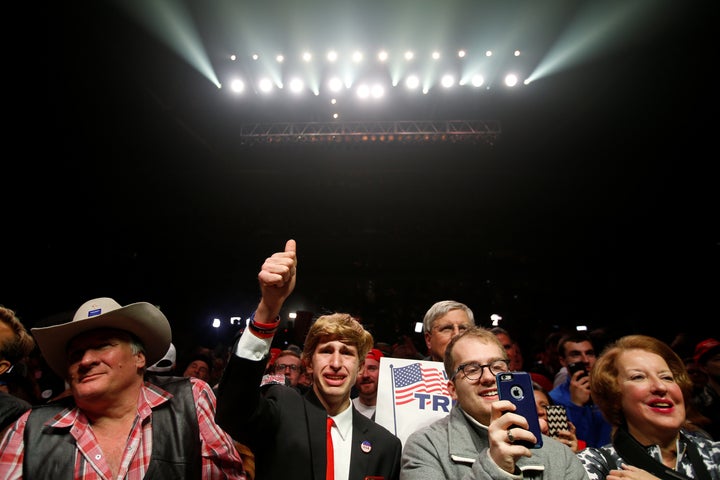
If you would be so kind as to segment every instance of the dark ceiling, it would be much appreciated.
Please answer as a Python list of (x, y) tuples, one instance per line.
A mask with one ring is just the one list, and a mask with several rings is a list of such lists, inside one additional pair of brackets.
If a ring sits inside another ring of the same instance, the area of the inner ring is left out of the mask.
[[(362, 315), (380, 338), (408, 329), (438, 299), (453, 298), (469, 304), (483, 323), (491, 312), (501, 312), (519, 336), (580, 323), (620, 331), (655, 331), (661, 321), (693, 329), (718, 316), (718, 220), (712, 113), (717, 102), (707, 61), (717, 55), (704, 40), (717, 19), (715, 2), (654, 2), (663, 16), (643, 15), (634, 20), (642, 34), (622, 40), (607, 34), (614, 47), (538, 81), (515, 94), (497, 94), (451, 102), (433, 99), (413, 115), (497, 120), (503, 132), (493, 145), (245, 146), (237, 138), (238, 125), (269, 113), (233, 105), (179, 55), (112, 3), (71, 2), (44, 12), (49, 56), (23, 60), (42, 76), (43, 89), (25, 93), (30, 99), (10, 131), (23, 145), (21, 164), (4, 176), (13, 196), (4, 198), (6, 274), (0, 302), (14, 309), (29, 324), (75, 308), (90, 297), (112, 296), (122, 303), (150, 300), (165, 310), (178, 336), (201, 333), (210, 317), (249, 313), (257, 299), (256, 274), (263, 260), (292, 237), (298, 240), (300, 267), (298, 287), (289, 307), (320, 313), (343, 309)], [(495, 5), (513, 3), (516, 9), (545, 2), (452, 2), (446, 5), (474, 6), (453, 34), (452, 42), (473, 32), (473, 15), (486, 23)], [(221, 29), (212, 29), (212, 15), (190, 1), (213, 62), (227, 53)], [(297, 17), (280, 13), (281, 2), (272, 13), (258, 7), (258, 16), (281, 31)], [(335, 2), (323, 19), (357, 3)], [(554, 29), (578, 12), (561, 10)], [(302, 119), (303, 111), (287, 111), (288, 116)], [(566, 6), (593, 2), (546, 2)]]

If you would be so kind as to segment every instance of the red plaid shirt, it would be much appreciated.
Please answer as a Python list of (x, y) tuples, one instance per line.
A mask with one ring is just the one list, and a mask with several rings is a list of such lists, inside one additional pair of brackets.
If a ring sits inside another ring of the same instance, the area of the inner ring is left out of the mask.
[[(191, 377), (192, 390), (197, 412), (201, 445), (203, 480), (227, 479), (246, 480), (241, 458), (234, 445), (232, 438), (215, 423), (216, 398), (208, 383)], [(142, 480), (149, 466), (152, 449), (152, 423), (150, 419), (153, 408), (171, 399), (171, 394), (155, 385), (145, 383), (139, 396), (137, 416), (129, 435), (119, 471), (115, 480)], [(109, 480), (113, 478), (87, 418), (79, 408), (61, 410), (47, 425), (58, 428), (67, 428), (76, 441), (77, 450), (74, 458), (67, 461), (74, 461), (75, 469), (74, 478), (86, 480)], [(19, 479), (23, 477), (22, 466), (25, 448), (23, 436), (29, 410), (11, 426), (0, 443), (0, 477), (4, 480)]]

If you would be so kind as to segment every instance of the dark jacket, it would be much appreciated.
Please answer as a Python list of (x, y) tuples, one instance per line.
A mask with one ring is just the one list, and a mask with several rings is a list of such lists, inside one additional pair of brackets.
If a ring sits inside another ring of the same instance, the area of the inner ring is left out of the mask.
[[(259, 386), (266, 361), (251, 361), (232, 355), (218, 388), (216, 422), (234, 438), (249, 446), (256, 455), (256, 478), (266, 480), (293, 478), (297, 480), (324, 480), (326, 464), (326, 434), (325, 429), (327, 413), (312, 389), (302, 395), (295, 389), (281, 385), (273, 385), (261, 394)], [(389, 480), (397, 480), (399, 476), (402, 445), (399, 439), (386, 429), (364, 416), (352, 407), (353, 428), (349, 480), (362, 480), (369, 476), (377, 476)]]

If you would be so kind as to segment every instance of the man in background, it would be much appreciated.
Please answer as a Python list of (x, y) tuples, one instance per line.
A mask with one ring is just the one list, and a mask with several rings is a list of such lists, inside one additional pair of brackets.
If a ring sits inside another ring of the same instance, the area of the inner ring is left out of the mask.
[(446, 346), (453, 337), (462, 332), (475, 325), (474, 315), (471, 309), (463, 303), (451, 300), (445, 300), (434, 303), (426, 313), (423, 320), (423, 326), (425, 342), (428, 350), (428, 355), (425, 360), (443, 362), (445, 350)]
[[(30, 355), (35, 345), (34, 340), (12, 310), (0, 305), (0, 379), (12, 369), (14, 365)], [(32, 406), (29, 402), (0, 389), (0, 433)]]
[(358, 394), (353, 400), (353, 404), (358, 411), (370, 419), (375, 420), (375, 416), (378, 390), (378, 381), (380, 369), (380, 360), (384, 355), (380, 350), (373, 348), (367, 354), (364, 365), (360, 370), (355, 386)]

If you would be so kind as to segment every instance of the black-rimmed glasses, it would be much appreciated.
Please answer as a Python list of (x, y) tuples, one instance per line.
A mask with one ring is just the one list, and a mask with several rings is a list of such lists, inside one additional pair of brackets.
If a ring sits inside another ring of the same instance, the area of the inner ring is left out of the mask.
[(459, 365), (459, 366), (450, 380), (454, 381), (456, 376), (462, 371), (464, 375), (468, 380), (473, 381), (478, 380), (484, 372), (484, 368), (488, 368), (493, 375), (500, 373), (509, 372), (509, 361), (502, 359), (504, 360), (496, 360), (491, 363), (482, 365), (476, 362), (473, 362)]

